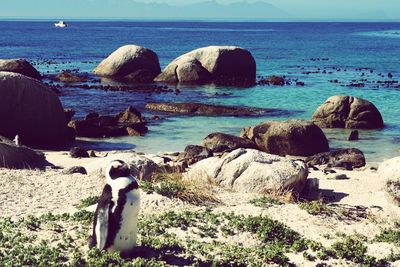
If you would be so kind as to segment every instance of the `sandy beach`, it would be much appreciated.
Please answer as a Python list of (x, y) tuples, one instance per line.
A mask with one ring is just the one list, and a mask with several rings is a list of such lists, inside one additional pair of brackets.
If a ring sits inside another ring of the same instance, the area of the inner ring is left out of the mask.
[[(361, 170), (348, 171), (336, 170), (338, 174), (344, 174), (349, 178), (345, 180), (329, 180), (329, 176), (320, 171), (311, 171), (308, 178), (318, 178), (320, 182), (320, 191), (321, 197), (328, 200), (329, 212), (313, 215), (300, 208), (298, 203), (286, 203), (282, 205), (272, 205), (268, 207), (259, 207), (250, 202), (262, 196), (255, 194), (237, 193), (219, 188), (214, 188), (213, 193), (218, 202), (208, 205), (194, 205), (175, 198), (170, 198), (154, 193), (149, 194), (142, 191), (142, 197), (140, 217), (159, 214), (172, 211), (179, 213), (189, 211), (196, 212), (211, 208), (214, 213), (232, 213), (236, 215), (255, 216), (266, 216), (274, 220), (281, 222), (308, 239), (316, 241), (328, 247), (338, 240), (341, 235), (350, 236), (362, 236), (367, 238), (368, 255), (373, 256), (379, 259), (387, 256), (392, 252), (396, 254), (400, 253), (400, 248), (394, 244), (371, 241), (385, 228), (392, 228), (400, 217), (400, 207), (389, 201), (385, 196), (384, 188), (385, 182), (376, 170), (366, 167)], [(57, 170), (49, 169), (45, 171), (29, 170), (12, 170), (0, 169), (0, 192), (0, 203), (1, 217), (11, 217), (14, 221), (23, 218), (29, 215), (38, 216), (48, 213), (61, 214), (78, 212), (77, 206), (82, 199), (99, 195), (105, 183), (104, 179), (95, 172), (88, 175), (75, 174), (71, 175), (64, 174), (62, 169)], [(81, 166), (86, 167), (92, 165), (94, 161), (105, 160), (101, 158), (71, 159), (67, 152), (46, 152), (47, 160), (57, 166), (62, 167)], [(257, 246), (257, 240), (249, 234), (242, 234), (232, 238), (218, 237), (215, 241), (247, 246)], [(291, 262), (299, 266), (311, 266), (316, 263), (308, 261), (300, 254), (288, 253)], [(325, 262), (334, 266), (352, 266), (350, 261), (331, 259)], [(175, 234), (180, 238), (184, 239), (190, 236), (190, 231), (175, 230)], [(400, 261), (396, 261), (392, 266), (400, 266)], [(99, 157), (107, 155), (98, 153)], [(211, 240), (202, 241), (211, 243)]]

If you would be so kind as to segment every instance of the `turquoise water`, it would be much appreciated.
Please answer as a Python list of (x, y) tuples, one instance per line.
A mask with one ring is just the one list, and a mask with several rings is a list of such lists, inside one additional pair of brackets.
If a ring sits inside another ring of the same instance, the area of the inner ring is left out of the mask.
[[(137, 44), (151, 48), (158, 54), (163, 68), (175, 57), (196, 48), (211, 45), (237, 45), (250, 50), (256, 59), (258, 75), (284, 75), (290, 79), (299, 79), (305, 83), (304, 87), (289, 86), (279, 87), (257, 86), (245, 89), (241, 88), (206, 86), (177, 86), (183, 93), (153, 94), (85, 90), (77, 88), (64, 88), (60, 97), (64, 107), (76, 109), (78, 118), (89, 112), (96, 111), (102, 114), (115, 114), (130, 105), (137, 107), (147, 116), (155, 115), (143, 110), (145, 103), (153, 101), (196, 102), (268, 108), (278, 108), (287, 111), (277, 117), (206, 117), (166, 116), (164, 120), (149, 124), (149, 134), (144, 137), (128, 137), (80, 142), (85, 146), (100, 149), (120, 149), (131, 148), (145, 152), (181, 151), (187, 144), (199, 144), (207, 134), (217, 131), (238, 134), (241, 128), (267, 120), (282, 120), (290, 118), (309, 119), (316, 108), (330, 96), (343, 94), (361, 97), (372, 101), (382, 113), (385, 123), (385, 129), (377, 131), (360, 131), (361, 140), (357, 142), (346, 141), (349, 130), (324, 130), (328, 137), (332, 148), (343, 147), (358, 147), (365, 152), (369, 161), (378, 161), (399, 155), (400, 141), (400, 89), (395, 85), (377, 85), (377, 81), (400, 80), (400, 23), (264, 23), (182, 22), (118, 22), (70, 21), (71, 28), (54, 29), (51, 22), (32, 22), (0, 21), (0, 58), (22, 57), (37, 63), (36, 67), (43, 73), (56, 73), (63, 69), (78, 69), (82, 72), (89, 72), (106, 56), (120, 46), (127, 44)], [(366, 84), (363, 88), (346, 87), (351, 82)], [(51, 60), (53, 64), (45, 64), (43, 60)], [(389, 71), (394, 76), (390, 79), (387, 75)], [(331, 84), (330, 80), (339, 80)]]

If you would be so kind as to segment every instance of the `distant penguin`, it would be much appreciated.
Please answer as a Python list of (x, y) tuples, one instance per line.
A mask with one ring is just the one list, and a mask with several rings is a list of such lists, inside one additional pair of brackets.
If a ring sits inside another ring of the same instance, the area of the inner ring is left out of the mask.
[(13, 141), (14, 141), (14, 142), (16, 146), (20, 146), (21, 145), (19, 135), (16, 135)]
[(101, 250), (107, 250), (111, 252), (119, 252), (123, 255), (130, 253), (136, 245), (137, 235), (138, 230), (137, 225), (140, 206), (140, 196), (138, 183), (135, 178), (131, 176), (129, 166), (121, 160), (115, 160), (110, 163), (106, 170), (106, 183), (96, 209), (93, 226), (93, 232), (89, 242), (89, 248), (96, 247)]

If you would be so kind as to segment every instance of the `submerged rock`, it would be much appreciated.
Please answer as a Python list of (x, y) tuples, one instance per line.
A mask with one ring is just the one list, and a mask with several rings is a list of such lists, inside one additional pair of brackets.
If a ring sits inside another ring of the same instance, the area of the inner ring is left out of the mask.
[(40, 73), (27, 61), (23, 59), (0, 59), (0, 71), (10, 72), (17, 73), (24, 75), (28, 77), (40, 80), (42, 77)]
[(250, 52), (242, 48), (233, 46), (210, 46), (197, 49), (181, 56), (174, 60), (164, 69), (162, 73), (155, 78), (155, 81), (162, 82), (173, 82), (171, 83), (184, 82), (199, 83), (214, 82), (222, 84), (254, 84), (256, 76), (256, 63)]
[(196, 103), (163, 103), (150, 103), (146, 104), (145, 108), (149, 110), (157, 111), (176, 114), (195, 115), (218, 116), (249, 116), (260, 115), (275, 112), (278, 110), (272, 109), (249, 108), (243, 107), (225, 106), (219, 105), (215, 105)]
[(295, 161), (260, 151), (251, 149), (237, 149), (226, 155), (221, 158), (215, 157), (209, 158), (201, 161), (192, 166), (186, 174), (186, 179), (212, 179), (221, 186), (226, 188), (241, 192), (254, 192), (258, 193), (291, 188), (301, 192), (306, 182), (308, 174), (307, 168), (304, 162), (300, 161)]
[(359, 134), (358, 130), (352, 130), (348, 137), (348, 141), (355, 141), (359, 140)]
[(209, 135), (203, 140), (203, 146), (207, 148), (209, 150), (215, 153), (220, 152), (232, 151), (235, 150), (239, 148), (244, 148), (257, 149), (257, 147), (255, 143), (250, 140), (239, 137), (232, 135), (221, 133), (213, 133)]
[(11, 139), (19, 135), (22, 144), (46, 147), (57, 145), (63, 145), (70, 141), (74, 138), (68, 128), (65, 114), (61, 102), (56, 94), (39, 81), (20, 74), (5, 72), (0, 72), (0, 134)]
[(65, 71), (56, 76), (56, 80), (67, 83), (75, 83), (84, 82), (88, 80), (86, 78), (81, 76), (77, 74), (72, 73), (69, 71)]
[[(354, 148), (349, 148), (345, 149), (338, 149), (334, 151), (330, 152), (320, 153), (309, 157), (305, 160), (307, 164), (312, 166), (319, 165), (329, 165), (332, 167), (343, 167), (347, 169), (358, 168), (362, 167), (366, 165), (366, 160), (364, 155), (362, 151), (358, 149)], [(350, 167), (345, 166), (351, 166)]]
[(124, 79), (137, 82), (152, 82), (154, 78), (161, 72), (159, 61), (157, 54), (150, 49), (134, 45), (128, 45), (121, 47), (100, 63), (93, 71), (95, 75), (109, 77), (117, 79)]
[(376, 129), (383, 128), (384, 125), (382, 117), (378, 109), (370, 102), (363, 99), (350, 96), (332, 96), (325, 101), (315, 112), (312, 117), (312, 121), (320, 127), (329, 128), (370, 129)]
[(69, 123), (69, 126), (75, 129), (77, 136), (94, 138), (113, 137), (131, 135), (144, 135), (148, 130), (146, 126), (147, 124), (142, 117), (140, 112), (132, 107), (128, 107), (128, 109), (115, 116), (101, 116), (96, 113), (92, 113), (88, 114), (84, 120), (74, 120)]
[(284, 122), (274, 121), (265, 122), (255, 126), (242, 129), (240, 135), (242, 137), (251, 140), (257, 145), (258, 149), (271, 154), (281, 155), (308, 156), (323, 152), (329, 151), (329, 146), (328, 141), (325, 135), (319, 127), (313, 123), (301, 120), (289, 120)]

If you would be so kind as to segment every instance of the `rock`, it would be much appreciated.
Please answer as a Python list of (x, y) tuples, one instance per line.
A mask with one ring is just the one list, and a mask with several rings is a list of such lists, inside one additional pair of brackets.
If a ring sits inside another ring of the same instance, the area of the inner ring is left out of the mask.
[(129, 165), (132, 175), (141, 180), (150, 180), (153, 173), (159, 170), (159, 166), (155, 162), (144, 155), (140, 155), (136, 153), (132, 152), (127, 152), (123, 153), (120, 153), (108, 155), (108, 157), (104, 158), (98, 158), (93, 160), (86, 168), (89, 174), (94, 174), (104, 176), (104, 169), (111, 161), (116, 160), (121, 160), (125, 162)]
[[(366, 165), (366, 161), (363, 152), (358, 149), (354, 148), (349, 148), (345, 149), (339, 149), (331, 152), (321, 153), (309, 157), (305, 160), (308, 165), (326, 165), (330, 164), (330, 167), (343, 167), (346, 169), (359, 168)], [(350, 165), (350, 168), (347, 166), (345, 165)]]
[(284, 122), (274, 121), (265, 122), (255, 126), (242, 129), (240, 135), (242, 137), (251, 140), (257, 145), (258, 149), (271, 154), (282, 155), (308, 156), (323, 152), (329, 151), (329, 146), (328, 141), (320, 128), (313, 123), (301, 120), (289, 120)]
[(146, 109), (150, 110), (163, 112), (177, 114), (181, 114), (215, 116), (251, 116), (260, 115), (277, 112), (279, 110), (271, 109), (250, 108), (229, 106), (215, 105), (204, 104), (198, 103), (164, 103), (160, 102), (158, 103), (147, 103), (145, 107)]
[(89, 152), (89, 156), (92, 157), (97, 157), (97, 156), (95, 152), (96, 151), (90, 150)]
[(85, 117), (85, 120), (91, 120), (89, 119), (99, 118), (100, 115), (98, 113), (94, 112), (92, 112), (88, 113)]
[(87, 172), (85, 168), (81, 166), (73, 166), (75, 167), (71, 167), (63, 171), (64, 174), (73, 174), (78, 173), (83, 175), (87, 175)]
[(174, 60), (164, 69), (162, 73), (155, 78), (155, 81), (162, 82), (188, 82), (197, 83), (214, 82), (222, 84), (254, 84), (256, 76), (256, 63), (250, 52), (240, 47), (228, 46), (208, 46), (210, 47), (199, 48), (181, 56)]
[(139, 135), (144, 135), (148, 130), (146, 126), (147, 124), (142, 117), (140, 112), (132, 107), (128, 107), (128, 109), (122, 112), (115, 116), (101, 116), (96, 113), (92, 113), (88, 114), (84, 120), (70, 121), (69, 126), (75, 129), (77, 136), (94, 138), (113, 137), (132, 135), (136, 136)]
[(78, 147), (74, 147), (70, 149), (70, 156), (73, 158), (89, 158), (89, 155), (87, 151), (81, 148)]
[(396, 157), (385, 161), (379, 166), (378, 171), (380, 177), (386, 181), (386, 185), (385, 189), (387, 194), (386, 194), (389, 200), (393, 201), (396, 205), (400, 206), (400, 157)]
[(277, 86), (284, 86), (285, 84), (285, 80), (284, 78), (279, 76), (273, 76), (275, 75), (268, 77), (263, 83), (272, 85)]
[(213, 156), (213, 152), (206, 148), (206, 147), (195, 145), (187, 145), (183, 153), (179, 154), (177, 161), (180, 162), (187, 162), (186, 167), (206, 158), (211, 157)]
[(328, 175), (327, 179), (330, 180), (345, 180), (349, 179), (346, 174), (331, 174), (329, 175)]
[(319, 192), (319, 179), (315, 178), (308, 178), (302, 192), (301, 191), (301, 196), (304, 198), (312, 200), (313, 199), (318, 199), (320, 195)]
[(348, 141), (354, 141), (359, 140), (359, 134), (358, 130), (352, 130), (350, 134), (349, 133)]
[(64, 112), (66, 119), (67, 122), (71, 121), (76, 112), (74, 111), (76, 110), (70, 109), (64, 109)]
[(137, 82), (152, 82), (154, 78), (161, 72), (160, 66), (157, 54), (151, 50), (146, 48), (134, 45), (127, 45), (119, 48), (97, 66), (94, 71), (94, 75), (109, 77), (119, 79), (125, 79)]
[(199, 84), (206, 83), (211, 81), (211, 74), (201, 64), (197, 59), (191, 56), (181, 56), (168, 65), (165, 70), (161, 74), (156, 77), (155, 81), (159, 81), (173, 83), (179, 83), (177, 82), (186, 83), (194, 83)]
[(257, 149), (257, 147), (255, 143), (250, 140), (239, 137), (232, 135), (221, 133), (212, 133), (207, 136), (203, 141), (203, 146), (214, 153), (223, 152), (230, 151), (228, 152), (235, 150), (239, 148), (244, 148)]
[(312, 121), (320, 127), (329, 128), (369, 129), (378, 129), (383, 128), (384, 125), (382, 117), (377, 108), (370, 102), (363, 99), (350, 96), (332, 96), (325, 101), (315, 112), (312, 117)]
[(83, 77), (79, 76), (76, 74), (74, 74), (69, 71), (65, 71), (56, 76), (56, 80), (67, 83), (77, 83), (84, 82), (87, 80)]
[(28, 77), (40, 80), (42, 77), (40, 73), (27, 61), (23, 59), (0, 59), (0, 72), (5, 71), (5, 72), (9, 72), (18, 73)]
[(139, 123), (143, 123), (144, 121), (140, 112), (136, 109), (131, 106), (129, 106), (126, 110), (122, 112), (117, 116), (118, 118), (118, 122), (121, 123), (132, 124)]
[(127, 127), (126, 130), (128, 135), (131, 136), (141, 136), (140, 132), (139, 132), (133, 128), (131, 127)]
[(0, 135), (13, 139), (18, 134), (22, 143), (27, 145), (34, 146), (48, 147), (67, 144), (71, 140), (70, 131), (68, 130), (66, 118), (62, 105), (57, 95), (39, 81), (22, 75), (8, 72), (0, 72)]
[(0, 143), (0, 168), (15, 169), (44, 169), (48, 166), (52, 166), (52, 164), (46, 161), (46, 159), (43, 153), (37, 152), (27, 147), (23, 146), (18, 146), (14, 145), (12, 141), (6, 141), (3, 137)]
[(243, 149), (241, 148), (223, 156), (222, 158), (214, 157), (203, 160), (193, 165), (185, 175), (186, 179), (212, 179), (217, 183), (223, 187), (237, 191), (249, 193), (254, 192), (258, 193), (291, 188), (301, 192), (307, 180), (308, 172), (306, 165), (300, 161), (295, 161), (260, 151), (251, 149)]

